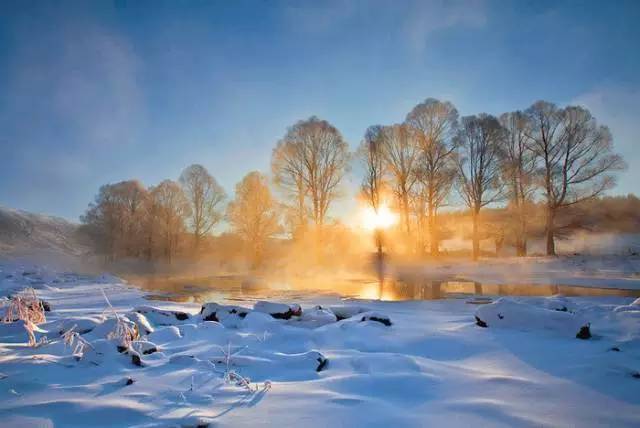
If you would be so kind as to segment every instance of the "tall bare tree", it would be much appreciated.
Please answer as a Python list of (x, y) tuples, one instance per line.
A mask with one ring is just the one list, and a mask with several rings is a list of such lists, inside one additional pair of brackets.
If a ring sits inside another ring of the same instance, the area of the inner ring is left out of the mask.
[(408, 236), (411, 233), (410, 208), (410, 196), (417, 180), (416, 169), (418, 165), (420, 153), (420, 149), (417, 140), (415, 130), (410, 126), (406, 124), (396, 124), (398, 125), (387, 126), (383, 128), (381, 133), (382, 151), (387, 171), (390, 178), (390, 185), (399, 203), (402, 216), (402, 223)]
[(309, 213), (307, 197), (309, 190), (305, 180), (305, 176), (307, 169), (303, 156), (300, 155), (298, 145), (293, 141), (285, 139), (279, 141), (272, 153), (271, 166), (272, 172), (276, 186), (284, 193), (285, 199), (289, 202), (286, 206), (288, 215), (288, 220), (291, 230), (291, 235), (296, 239), (305, 228), (309, 217)]
[[(455, 137), (458, 126), (458, 112), (450, 102), (443, 102), (429, 97), (422, 103), (416, 105), (406, 118), (406, 122), (416, 130), (420, 151), (420, 161), (417, 170), (417, 177), (422, 187), (418, 195), (417, 205), (421, 210), (426, 208), (430, 247), (431, 255), (439, 255), (439, 242), (437, 222), (437, 211), (444, 203), (449, 195), (451, 188), (456, 176), (455, 147)], [(421, 211), (418, 216), (423, 216)]]
[(608, 127), (598, 125), (595, 119), (586, 108), (571, 106), (562, 109), (551, 103), (539, 100), (526, 111), (531, 127), (529, 133), (532, 142), (531, 146), (541, 164), (542, 170), (542, 186), (546, 202), (546, 249), (548, 255), (555, 255), (555, 220), (558, 210), (564, 207), (597, 197), (615, 184), (612, 172), (622, 169), (626, 166), (620, 157), (612, 152), (612, 138)]
[(170, 263), (177, 250), (180, 236), (184, 232), (186, 219), (191, 215), (191, 209), (190, 204), (181, 187), (178, 183), (170, 180), (164, 180), (159, 185), (152, 187), (150, 191), (152, 200), (155, 207), (154, 211), (157, 216), (161, 236), (163, 237), (162, 244), (162, 248), (165, 257)]
[(534, 177), (535, 179), (536, 160), (533, 152), (529, 146), (529, 123), (525, 114), (520, 111), (506, 113), (500, 116), (499, 121), (504, 129), (503, 154), (502, 161), (504, 178), (510, 203), (510, 207), (513, 213), (511, 221), (515, 239), (516, 255), (521, 256), (527, 256), (528, 209), (532, 201), (535, 188)]
[(274, 150), (272, 158), (272, 167), (277, 183), (289, 189), (292, 194), (297, 198), (301, 218), (307, 199), (311, 212), (311, 217), (317, 229), (321, 229), (326, 219), (327, 213), (332, 202), (338, 194), (338, 187), (347, 169), (350, 157), (347, 144), (338, 130), (328, 122), (315, 117), (311, 117), (292, 126)]
[(376, 125), (368, 128), (365, 133), (364, 139), (358, 149), (358, 156), (364, 168), (364, 177), (361, 186), (361, 192), (364, 197), (373, 210), (377, 213), (382, 201), (385, 182), (384, 176), (385, 170), (384, 157), (382, 143), (382, 138), (383, 126)]
[(186, 168), (181, 174), (179, 181), (191, 206), (189, 224), (194, 236), (194, 247), (198, 249), (201, 241), (204, 236), (210, 233), (213, 228), (218, 224), (223, 217), (222, 206), (226, 197), (224, 190), (210, 174), (204, 166), (197, 164), (193, 164)]
[(463, 200), (471, 212), (473, 225), (473, 259), (478, 260), (480, 249), (480, 242), (478, 222), (481, 208), (491, 203), (498, 201), (502, 196), (501, 169), (500, 170), (501, 143), (504, 139), (503, 135), (504, 131), (497, 119), (491, 115), (481, 114), (480, 115), (463, 117), (462, 124), (457, 136), (459, 151), (458, 169), (459, 173), (459, 192)]
[(269, 188), (267, 177), (255, 171), (247, 174), (236, 186), (234, 199), (229, 205), (227, 211), (227, 217), (233, 229), (251, 248), (252, 261), (255, 268), (262, 263), (265, 245), (268, 239), (280, 231), (278, 203), (273, 197)]

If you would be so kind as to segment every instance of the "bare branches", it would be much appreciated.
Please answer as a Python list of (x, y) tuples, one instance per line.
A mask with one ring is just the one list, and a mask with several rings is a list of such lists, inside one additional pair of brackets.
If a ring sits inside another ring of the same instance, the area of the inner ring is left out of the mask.
[(556, 213), (558, 209), (597, 197), (614, 185), (613, 172), (624, 168), (625, 164), (619, 156), (612, 153), (612, 137), (607, 127), (599, 126), (588, 110), (581, 107), (571, 106), (561, 109), (550, 103), (539, 101), (530, 107), (526, 112), (530, 125), (528, 132), (531, 148), (541, 166), (542, 186), (547, 205), (547, 254), (555, 255), (554, 230)]
[(190, 227), (194, 235), (194, 244), (197, 249), (203, 236), (207, 235), (223, 219), (222, 205), (226, 197), (224, 190), (202, 165), (194, 164), (186, 168), (182, 173), (179, 180), (191, 207), (190, 223)]
[(327, 122), (314, 117), (307, 120), (298, 122), (290, 128), (285, 136), (274, 150), (272, 157), (272, 168), (276, 183), (294, 198), (298, 208), (301, 223), (305, 222), (307, 202), (311, 211), (311, 217), (316, 226), (323, 226), (331, 203), (338, 195), (338, 187), (347, 169), (349, 160), (348, 146), (337, 129)]

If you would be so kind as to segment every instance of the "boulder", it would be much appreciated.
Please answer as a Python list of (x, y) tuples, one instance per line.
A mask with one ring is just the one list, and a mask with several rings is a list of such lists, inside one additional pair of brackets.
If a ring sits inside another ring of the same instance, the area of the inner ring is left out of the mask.
[(365, 307), (352, 305), (347, 305), (343, 306), (332, 306), (329, 308), (335, 315), (338, 321), (345, 319), (351, 318), (361, 313), (370, 312), (370, 309)]
[(219, 322), (225, 326), (225, 327), (236, 328), (240, 326), (242, 321), (251, 311), (250, 309), (238, 306), (228, 305), (222, 305), (213, 302), (209, 303), (205, 303), (202, 307), (200, 313), (202, 317), (203, 321), (212, 321)]
[(188, 320), (191, 316), (184, 312), (161, 309), (150, 306), (138, 306), (133, 311), (142, 314), (154, 325), (169, 325), (180, 324), (180, 322)]
[(299, 304), (290, 304), (280, 303), (265, 301), (258, 301), (254, 306), (254, 310), (259, 312), (266, 313), (277, 319), (283, 319), (287, 320), (294, 316), (298, 316), (302, 315), (302, 310)]

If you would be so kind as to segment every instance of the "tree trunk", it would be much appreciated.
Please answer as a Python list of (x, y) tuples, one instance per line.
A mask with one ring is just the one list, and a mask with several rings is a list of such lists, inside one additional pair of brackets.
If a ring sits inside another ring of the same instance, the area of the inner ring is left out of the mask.
[(478, 260), (480, 251), (480, 244), (478, 226), (478, 213), (474, 210), (472, 214), (473, 228), (472, 236), (473, 252), (473, 261)]
[(546, 250), (548, 256), (554, 256), (556, 255), (554, 235), (555, 219), (555, 209), (549, 206), (547, 211), (546, 228)]
[(433, 258), (439, 256), (439, 241), (438, 232), (436, 224), (435, 211), (431, 206), (429, 209), (429, 226), (430, 248), (430, 252)]

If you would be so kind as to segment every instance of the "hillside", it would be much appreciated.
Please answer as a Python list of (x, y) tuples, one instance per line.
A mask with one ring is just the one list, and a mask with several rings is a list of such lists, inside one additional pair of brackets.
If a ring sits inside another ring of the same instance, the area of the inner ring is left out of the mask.
[(78, 256), (87, 252), (88, 248), (81, 241), (78, 234), (78, 226), (62, 218), (32, 213), (0, 206), (0, 254), (20, 254), (40, 252), (62, 253), (66, 255)]

